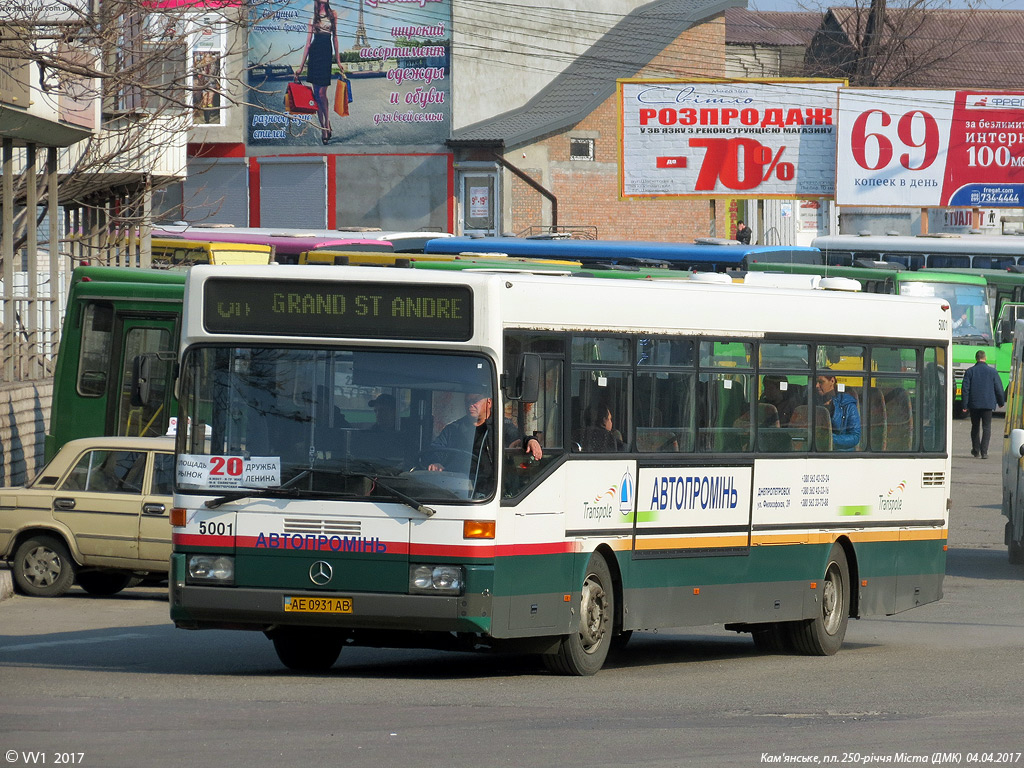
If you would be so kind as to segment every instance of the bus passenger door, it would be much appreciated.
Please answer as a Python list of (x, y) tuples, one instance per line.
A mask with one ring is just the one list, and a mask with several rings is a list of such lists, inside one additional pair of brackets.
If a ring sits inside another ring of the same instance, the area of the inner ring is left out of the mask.
[[(122, 319), (119, 338), (120, 359), (117, 371), (118, 383), (116, 402), (111, 403), (114, 412), (108, 415), (108, 426), (113, 427), (107, 434), (137, 436), (159, 436), (165, 434), (173, 406), (171, 401), (173, 390), (171, 379), (177, 334), (175, 317), (127, 317)], [(136, 358), (142, 355), (151, 355), (148, 399), (142, 404), (133, 403), (133, 371)]]

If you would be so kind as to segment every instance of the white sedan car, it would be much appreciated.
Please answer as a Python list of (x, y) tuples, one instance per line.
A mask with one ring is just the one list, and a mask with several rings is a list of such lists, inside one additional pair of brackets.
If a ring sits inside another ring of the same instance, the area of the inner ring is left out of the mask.
[(16, 588), (26, 595), (52, 597), (64, 594), (75, 582), (92, 595), (112, 595), (127, 587), (133, 578), (167, 578), (171, 545), (170, 512), (174, 469), (173, 438), (99, 437), (69, 441), (28, 486), (0, 489), (0, 560), (9, 561)]

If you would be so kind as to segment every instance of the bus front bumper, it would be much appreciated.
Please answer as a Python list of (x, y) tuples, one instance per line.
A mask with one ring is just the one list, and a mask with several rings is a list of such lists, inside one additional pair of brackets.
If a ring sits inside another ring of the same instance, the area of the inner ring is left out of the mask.
[[(460, 596), (324, 592), (256, 588), (185, 585), (172, 581), (170, 585), (170, 616), (177, 627), (189, 629), (243, 629), (268, 631), (278, 626), (311, 626), (355, 629), (409, 630), (488, 634), (491, 627), (491, 597), (487, 595), (464, 595)], [(342, 598), (350, 601), (351, 612), (298, 612), (285, 610), (285, 597)]]

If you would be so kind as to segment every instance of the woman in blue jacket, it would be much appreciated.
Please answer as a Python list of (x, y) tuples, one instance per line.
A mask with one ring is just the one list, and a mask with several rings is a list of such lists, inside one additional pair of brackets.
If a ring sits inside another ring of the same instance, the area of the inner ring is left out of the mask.
[(836, 377), (832, 372), (821, 372), (816, 378), (815, 387), (822, 404), (830, 411), (834, 449), (842, 451), (853, 451), (858, 445), (861, 438), (861, 422), (856, 398), (845, 392), (838, 391)]

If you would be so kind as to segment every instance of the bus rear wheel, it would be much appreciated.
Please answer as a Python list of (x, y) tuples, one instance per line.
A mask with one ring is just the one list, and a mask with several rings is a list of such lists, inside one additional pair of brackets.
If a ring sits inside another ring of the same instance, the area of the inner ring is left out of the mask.
[(343, 636), (338, 632), (324, 628), (308, 627), (282, 627), (273, 631), (270, 636), (279, 659), (286, 668), (301, 672), (322, 672), (331, 668), (339, 657), (344, 641)]
[(579, 609), (579, 630), (563, 637), (555, 653), (544, 655), (543, 659), (546, 667), (553, 672), (566, 675), (587, 676), (596, 674), (604, 664), (612, 643), (612, 632), (615, 613), (614, 592), (610, 570), (603, 556), (595, 553), (589, 561), (583, 581)]
[(830, 551), (823, 579), (819, 610), (813, 619), (792, 623), (790, 637), (794, 650), (805, 655), (834, 655), (842, 645), (848, 625), (850, 606), (850, 584), (848, 563), (843, 547), (836, 542)]

